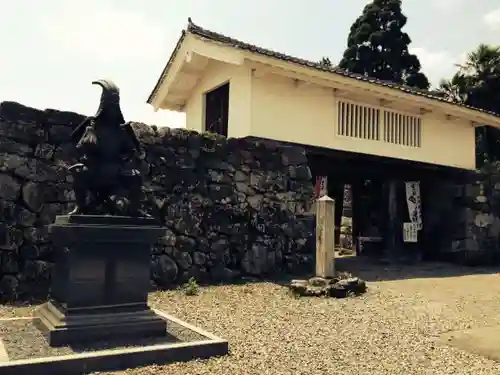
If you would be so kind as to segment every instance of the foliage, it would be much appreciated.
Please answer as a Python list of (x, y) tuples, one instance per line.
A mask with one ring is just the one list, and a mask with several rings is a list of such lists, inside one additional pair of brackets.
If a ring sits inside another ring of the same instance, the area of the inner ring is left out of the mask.
[(429, 82), (426, 76), (420, 71), (421, 65), (417, 56), (409, 52), (408, 47), (411, 42), (410, 36), (402, 30), (408, 20), (401, 10), (401, 0), (375, 0), (364, 7), (362, 15), (352, 24), (348, 37), (347, 48), (338, 66), (350, 72), (423, 89), (429, 89)]
[(479, 170), (481, 172), (487, 175), (498, 174), (500, 171), (500, 161), (496, 161), (490, 162), (486, 161), (481, 167)]
[(193, 296), (198, 294), (199, 292), (199, 286), (195, 279), (196, 278), (191, 277), (186, 283), (182, 285), (181, 289), (182, 289), (185, 295), (189, 296)]
[[(478, 48), (468, 54), (465, 63), (457, 65), (458, 69), (451, 79), (441, 81), (438, 91), (445, 97), (454, 101), (497, 113), (500, 113), (500, 46), (492, 46), (481, 43)], [(476, 161), (478, 168), (488, 161), (495, 161), (500, 160), (500, 131), (490, 127), (481, 127), (476, 129)]]
[(332, 63), (330, 59), (327, 57), (322, 57), (322, 58), (319, 63), (322, 67), (328, 68), (332, 67)]

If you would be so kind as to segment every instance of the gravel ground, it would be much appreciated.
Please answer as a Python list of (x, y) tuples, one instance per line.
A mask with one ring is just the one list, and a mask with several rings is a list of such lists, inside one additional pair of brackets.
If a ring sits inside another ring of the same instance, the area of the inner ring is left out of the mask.
[(0, 336), (10, 360), (16, 360), (51, 356), (66, 355), (110, 349), (117, 349), (180, 342), (185, 342), (205, 339), (204, 337), (173, 322), (168, 321), (167, 336), (160, 338), (141, 338), (127, 341), (121, 340), (103, 341), (75, 346), (50, 347), (40, 332), (33, 324), (31, 320), (13, 320), (15, 321), (0, 322)]
[[(230, 355), (203, 361), (140, 368), (112, 374), (159, 374), (191, 375), (198, 374), (224, 375), (269, 374), (275, 375), (316, 374), (357, 374), (425, 375), (430, 374), (500, 374), (500, 365), (483, 357), (468, 353), (440, 343), (440, 333), (500, 324), (500, 276), (493, 270), (484, 270), (485, 274), (463, 275), (473, 270), (447, 266), (402, 267), (397, 268), (378, 265), (356, 268), (360, 276), (368, 281), (369, 292), (360, 297), (341, 300), (318, 298), (293, 298), (283, 286), (265, 282), (243, 285), (206, 287), (196, 296), (186, 296), (180, 291), (152, 293), (150, 297), (152, 305), (228, 340), (230, 344)], [(16, 310), (6, 309), (3, 315), (14, 316)]]

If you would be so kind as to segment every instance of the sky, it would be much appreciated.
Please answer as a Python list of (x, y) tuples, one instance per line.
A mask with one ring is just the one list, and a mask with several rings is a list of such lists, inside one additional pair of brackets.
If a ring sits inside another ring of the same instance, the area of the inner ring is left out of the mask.
[[(75, 111), (87, 115), (95, 114), (98, 104), (101, 88), (90, 83), (95, 79), (110, 78), (121, 88), (122, 109), (126, 120), (173, 127), (183, 127), (186, 117), (180, 113), (159, 110), (155, 113), (146, 101), (169, 57), (189, 17), (198, 25), (256, 45), (315, 61), (326, 55), (335, 63), (339, 61), (346, 46), (347, 35), (352, 23), (360, 14), (368, 0), (317, 0), (313, 2), (305, 0), (186, 0), (182, 1), (164, 0), (28, 0), (20, 1), (0, 0), (0, 47), (0, 101), (16, 101), (28, 106)], [(500, 44), (500, 4), (498, 0), (403, 0), (403, 11), (409, 19), (404, 29), (412, 38), (411, 51), (419, 56), (424, 71), (435, 86), (441, 78), (452, 76), (455, 69), (454, 64), (460, 63), (468, 52), (475, 49), (479, 43)]]

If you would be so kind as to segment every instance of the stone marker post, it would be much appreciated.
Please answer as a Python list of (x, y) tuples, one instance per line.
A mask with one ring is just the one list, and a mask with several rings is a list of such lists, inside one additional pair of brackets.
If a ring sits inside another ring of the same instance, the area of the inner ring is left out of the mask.
[(334, 214), (335, 208), (335, 201), (331, 198), (325, 195), (316, 201), (316, 277), (331, 278), (335, 276), (335, 255), (334, 251), (335, 247), (335, 218)]

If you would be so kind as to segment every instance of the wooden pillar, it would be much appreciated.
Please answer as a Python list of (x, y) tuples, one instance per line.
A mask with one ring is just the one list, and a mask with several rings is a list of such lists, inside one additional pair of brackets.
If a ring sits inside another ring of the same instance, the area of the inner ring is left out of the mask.
[(328, 196), (324, 196), (316, 201), (317, 208), (316, 217), (316, 276), (326, 278), (331, 278), (335, 276), (335, 232), (334, 228), (335, 210), (335, 201)]
[(360, 236), (361, 230), (363, 226), (362, 211), (360, 210), (361, 206), (361, 192), (362, 190), (360, 184), (364, 182), (356, 181), (351, 184), (352, 202), (351, 201), (352, 216), (352, 249), (358, 256), (359, 254), (358, 237)]
[(394, 259), (402, 255), (403, 226), (401, 218), (398, 211), (398, 192), (397, 190), (399, 185), (398, 181), (393, 180), (388, 182), (386, 186), (387, 208), (387, 223), (384, 238), (385, 250), (388, 257)]
[(343, 208), (345, 184), (335, 184), (332, 190), (333, 194), (333, 199), (335, 203), (335, 211), (334, 215), (335, 219), (334, 225), (335, 231), (335, 245), (338, 247), (340, 244), (341, 229), (342, 221)]

